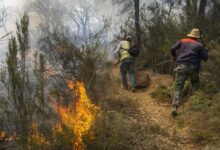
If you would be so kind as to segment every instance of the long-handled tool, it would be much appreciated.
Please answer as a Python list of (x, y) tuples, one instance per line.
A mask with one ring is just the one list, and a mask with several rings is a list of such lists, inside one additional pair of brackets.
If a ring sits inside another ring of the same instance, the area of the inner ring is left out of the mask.
[(210, 51), (209, 50), (206, 45), (203, 38), (203, 33), (201, 29), (200, 32), (200, 39), (202, 44), (206, 50), (206, 51)]
[(0, 40), (3, 39), (13, 33), (11, 32), (10, 32), (5, 35), (1, 37), (0, 36)]

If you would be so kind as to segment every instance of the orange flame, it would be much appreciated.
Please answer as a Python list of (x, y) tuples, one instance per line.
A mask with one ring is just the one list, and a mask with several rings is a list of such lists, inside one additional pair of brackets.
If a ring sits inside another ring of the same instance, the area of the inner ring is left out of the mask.
[[(28, 139), (29, 146), (32, 144), (44, 145), (48, 145), (49, 143), (43, 135), (38, 131), (38, 127), (37, 123), (32, 123), (30, 133), (30, 137)], [(32, 147), (28, 148), (31, 149), (31, 148)]]
[(6, 138), (6, 132), (4, 132), (0, 131), (0, 138)]
[(83, 141), (83, 136), (85, 136), (86, 135), (93, 124), (95, 120), (98, 111), (98, 107), (91, 103), (90, 99), (88, 98), (84, 84), (82, 82), (76, 81), (75, 83), (71, 81), (67, 81), (68, 86), (71, 90), (75, 91), (74, 92), (73, 96), (78, 98), (77, 103), (76, 101), (75, 107), (72, 105), (67, 108), (63, 107), (59, 107), (58, 110), (62, 123), (72, 131), (75, 136), (76, 137), (72, 140), (73, 148), (75, 150), (83, 150), (85, 149), (85, 145)]
[(14, 136), (9, 136), (6, 132), (0, 131), (0, 140), (2, 140), (6, 142), (15, 141), (16, 139), (16, 137)]

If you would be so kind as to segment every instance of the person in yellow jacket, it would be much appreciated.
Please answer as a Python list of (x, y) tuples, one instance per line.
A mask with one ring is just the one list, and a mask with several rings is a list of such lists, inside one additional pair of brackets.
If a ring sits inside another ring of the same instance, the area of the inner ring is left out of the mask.
[(128, 53), (129, 48), (132, 46), (132, 38), (131, 36), (127, 36), (125, 40), (121, 41), (119, 45), (118, 46), (117, 51), (119, 55), (120, 61), (121, 62), (120, 69), (121, 74), (122, 82), (124, 89), (128, 90), (129, 89), (127, 81), (127, 72), (129, 75), (131, 84), (131, 88), (132, 92), (135, 92), (136, 80), (134, 68), (135, 62), (135, 58)]

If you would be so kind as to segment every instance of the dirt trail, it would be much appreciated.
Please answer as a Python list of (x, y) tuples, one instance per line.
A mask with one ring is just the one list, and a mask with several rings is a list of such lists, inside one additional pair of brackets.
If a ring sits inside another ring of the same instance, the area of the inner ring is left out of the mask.
[[(191, 143), (190, 144), (189, 138), (190, 134), (189, 133), (190, 131), (186, 128), (188, 127), (182, 128), (178, 128), (178, 120), (172, 117), (171, 114), (171, 106), (167, 104), (158, 103), (157, 101), (150, 96), (150, 93), (154, 91), (159, 85), (168, 85), (173, 82), (173, 78), (171, 76), (167, 75), (160, 75), (152, 73), (152, 71), (146, 71), (150, 76), (151, 80), (151, 84), (150, 85), (147, 89), (138, 91), (135, 93), (128, 91), (122, 89), (122, 86), (116, 86), (117, 90), (116, 89), (118, 96), (120, 96), (126, 98), (131, 98), (138, 103), (140, 112), (141, 112), (138, 117), (148, 116), (152, 122), (158, 125), (160, 129), (161, 129), (167, 132), (167, 135), (162, 137), (158, 136), (159, 141), (167, 142), (170, 146), (171, 145), (170, 149), (187, 150), (194, 150), (199, 148)], [(115, 82), (119, 81), (120, 74), (118, 69), (117, 67), (112, 70), (112, 75), (114, 80), (116, 80)]]

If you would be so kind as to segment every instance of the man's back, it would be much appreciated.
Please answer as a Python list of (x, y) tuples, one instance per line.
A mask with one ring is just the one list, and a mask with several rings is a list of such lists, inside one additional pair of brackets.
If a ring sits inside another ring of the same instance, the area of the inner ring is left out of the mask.
[(208, 57), (207, 51), (203, 45), (197, 41), (201, 38), (201, 34), (199, 29), (192, 29), (190, 33), (186, 35), (188, 38), (180, 40), (171, 48), (171, 52), (174, 60), (177, 64), (176, 68), (174, 69), (175, 75), (175, 90), (173, 98), (171, 115), (176, 116), (177, 114), (177, 109), (182, 103), (182, 102), (184, 95), (184, 88), (185, 82), (189, 77), (191, 82), (193, 91), (197, 90), (199, 86), (200, 78), (199, 80), (200, 65), (200, 61), (202, 60), (207, 61)]
[(128, 58), (134, 58), (128, 53), (128, 49), (129, 49), (131, 45), (130, 42), (125, 40), (126, 41), (122, 41), (120, 42), (118, 50), (119, 50), (120, 56), (121, 61), (122, 61)]
[[(201, 59), (205, 61), (207, 61), (208, 57), (207, 53), (205, 49), (202, 44), (195, 40), (190, 38), (185, 38), (187, 39), (183, 39), (177, 42), (171, 49), (172, 55), (177, 58), (176, 59), (177, 64), (192, 64), (196, 66), (194, 67), (199, 67)], [(179, 49), (178, 53), (177, 54), (177, 49)]]

